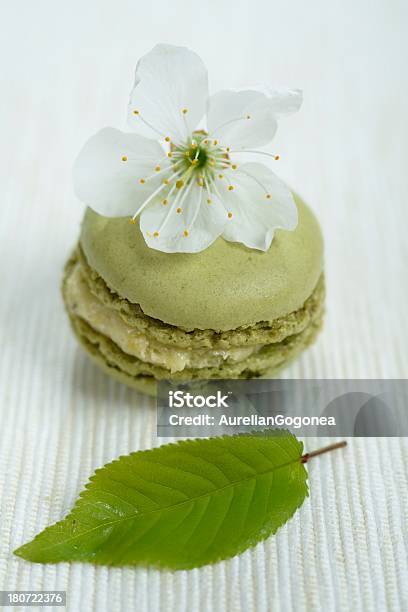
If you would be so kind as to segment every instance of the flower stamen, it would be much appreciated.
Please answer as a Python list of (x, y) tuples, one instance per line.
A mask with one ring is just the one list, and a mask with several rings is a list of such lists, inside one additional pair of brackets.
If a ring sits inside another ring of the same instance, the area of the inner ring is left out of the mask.
[[(168, 212), (157, 231), (162, 232), (174, 208), (177, 206), (181, 208), (193, 184), (194, 183), (190, 182), (185, 191), (179, 191), (174, 199), (172, 204)], [(173, 186), (173, 190), (174, 188), (176, 186)], [(168, 197), (170, 197), (170, 193)]]
[(214, 191), (225, 210), (223, 199), (213, 179), (209, 183), (207, 183), (207, 191), (211, 197), (210, 185), (213, 189)]
[(265, 186), (258, 178), (254, 176), (250, 173), (242, 169), (239, 171), (243, 174), (244, 174), (250, 178), (258, 184), (265, 193), (266, 198), (269, 199), (271, 198), (271, 195), (268, 190)]
[(137, 217), (142, 211), (151, 201), (152, 199), (166, 187), (165, 185), (161, 185), (154, 191), (152, 193), (142, 204), (139, 208), (137, 212), (133, 215), (132, 219), (136, 219)]
[(143, 122), (147, 127), (155, 132), (160, 136), (166, 140), (167, 137), (159, 130), (156, 128), (148, 121), (143, 117), (138, 109), (135, 109), (132, 111), (134, 116), (135, 116)]
[[(167, 187), (168, 183), (163, 182), (156, 190), (152, 192), (148, 198), (143, 202), (132, 218), (136, 220), (137, 217), (142, 211), (161, 191)], [(174, 174), (169, 177), (168, 181), (170, 182), (171, 180), (179, 175), (176, 171)], [(168, 197), (170, 196), (176, 185), (173, 185), (172, 189), (171, 190), (168, 195)], [(140, 182), (145, 180), (144, 179), (140, 179), (139, 183)]]
[(186, 238), (188, 236), (196, 220), (200, 210), (202, 199), (202, 191), (200, 191), (199, 199), (192, 219), (187, 229), (184, 230), (183, 234)]
[(263, 155), (272, 158), (276, 161), (280, 159), (280, 155), (272, 154), (269, 153), (264, 151), (252, 150), (244, 149), (246, 150), (233, 150), (230, 152), (235, 153), (249, 153)]
[[(159, 175), (176, 169), (180, 162), (175, 162), (163, 168), (157, 165), (155, 168), (155, 172), (152, 174), (140, 180), (139, 182), (143, 182), (143, 183), (152, 179), (153, 178), (157, 177)], [(169, 184), (164, 182), (167, 180), (167, 181), (170, 179), (164, 179), (163, 184)]]
[(247, 115), (235, 118), (228, 121), (218, 126), (212, 133), (214, 135), (220, 130), (225, 127), (233, 123), (235, 123), (241, 121), (246, 121), (251, 119), (251, 115), (247, 114)]

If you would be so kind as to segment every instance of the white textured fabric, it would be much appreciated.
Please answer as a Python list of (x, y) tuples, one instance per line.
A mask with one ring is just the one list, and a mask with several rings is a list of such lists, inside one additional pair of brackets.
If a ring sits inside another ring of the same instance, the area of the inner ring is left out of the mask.
[[(265, 0), (228, 3), (182, 1), (145, 3), (100, 1), (59, 3), (44, 0), (33, 3), (14, 1), (2, 9), (0, 125), (1, 142), (0, 445), (0, 589), (67, 589), (69, 610), (120, 611), (261, 611), (408, 610), (408, 445), (405, 439), (352, 439), (347, 449), (310, 462), (310, 496), (296, 515), (278, 534), (232, 560), (189, 572), (161, 572), (150, 569), (111, 569), (77, 564), (33, 565), (13, 557), (12, 550), (67, 513), (92, 470), (120, 454), (156, 445), (154, 402), (108, 379), (90, 363), (72, 337), (59, 293), (62, 266), (77, 237), (82, 211), (73, 198), (70, 176), (73, 158), (89, 135), (105, 125), (123, 127), (135, 61), (158, 41), (189, 45), (203, 57), (213, 78), (212, 90), (249, 85), (264, 80), (305, 90), (302, 111), (281, 124), (274, 150), (282, 156), (275, 169), (311, 203), (322, 224), (326, 241), (327, 319), (319, 342), (287, 371), (289, 377), (406, 378), (408, 373), (407, 201), (408, 121), (406, 111), (407, 4), (402, 1), (347, 0), (277, 3)], [(328, 441), (307, 439), (308, 450)]]

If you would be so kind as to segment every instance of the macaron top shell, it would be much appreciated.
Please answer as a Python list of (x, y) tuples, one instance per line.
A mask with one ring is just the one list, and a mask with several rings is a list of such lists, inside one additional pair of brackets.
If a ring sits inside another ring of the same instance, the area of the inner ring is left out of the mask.
[(186, 330), (205, 329), (224, 331), (275, 319), (300, 308), (315, 288), (323, 268), (323, 241), (318, 223), (311, 210), (295, 195), (299, 216), (299, 223), (295, 231), (278, 230), (268, 251), (262, 252), (219, 238), (206, 250), (195, 254), (174, 253), (170, 254), (154, 250), (147, 246), (138, 226), (130, 223), (128, 218), (106, 218), (87, 208), (82, 225), (80, 243), (88, 263), (104, 280), (110, 289), (129, 301), (139, 305), (146, 315)]

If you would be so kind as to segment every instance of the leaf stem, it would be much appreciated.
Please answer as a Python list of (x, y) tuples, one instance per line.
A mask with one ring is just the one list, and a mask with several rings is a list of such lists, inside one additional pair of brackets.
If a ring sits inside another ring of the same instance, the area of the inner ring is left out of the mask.
[(309, 459), (313, 458), (314, 457), (337, 449), (345, 447), (348, 443), (345, 441), (340, 441), (342, 442), (335, 443), (323, 448), (304, 454), (301, 458), (301, 463), (307, 463)]

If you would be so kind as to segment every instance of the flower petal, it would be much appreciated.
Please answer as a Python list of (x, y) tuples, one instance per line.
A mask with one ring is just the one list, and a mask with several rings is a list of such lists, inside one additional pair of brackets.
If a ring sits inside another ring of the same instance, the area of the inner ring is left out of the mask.
[(176, 142), (183, 142), (187, 137), (197, 126), (204, 114), (208, 95), (208, 80), (207, 71), (200, 57), (187, 48), (170, 45), (158, 44), (139, 61), (136, 68), (134, 87), (131, 94), (128, 112), (128, 120), (131, 126), (146, 134), (164, 137), (169, 136)]
[(162, 164), (163, 168), (169, 167), (169, 163), (161, 146), (157, 142), (139, 135), (124, 133), (113, 128), (104, 128), (88, 140), (79, 154), (74, 166), (73, 174), (74, 188), (77, 197), (97, 212), (107, 216), (120, 216), (133, 215), (150, 194), (158, 186), (164, 175), (156, 176), (142, 184), (138, 181), (154, 174), (158, 163)]
[(250, 248), (254, 248), (264, 251), (268, 250), (272, 241), (275, 229), (295, 230), (298, 221), (297, 208), (290, 190), (267, 166), (257, 163), (242, 164), (235, 172), (228, 174), (228, 179), (233, 179), (232, 190), (230, 190), (231, 185), (224, 179), (217, 184), (217, 188), (227, 208), (229, 220), (222, 235), (226, 240), (240, 242)]
[(303, 94), (301, 89), (274, 89), (267, 85), (264, 85), (257, 90), (259, 91), (267, 96), (270, 105), (276, 118), (280, 118), (296, 112), (300, 109), (303, 101)]
[(209, 135), (218, 139), (227, 147), (240, 149), (263, 146), (270, 142), (276, 133), (277, 124), (274, 112), (274, 105), (265, 94), (251, 90), (237, 92), (231, 91), (221, 91), (209, 98), (207, 118)]
[(184, 194), (180, 193), (166, 205), (157, 201), (153, 204), (148, 206), (141, 214), (140, 227), (148, 246), (157, 250), (170, 253), (180, 252), (195, 253), (203, 250), (212, 244), (217, 237), (221, 235), (226, 224), (227, 218), (224, 207), (217, 197), (212, 197), (208, 204), (208, 195), (205, 189), (192, 182), (191, 184), (186, 186)]

